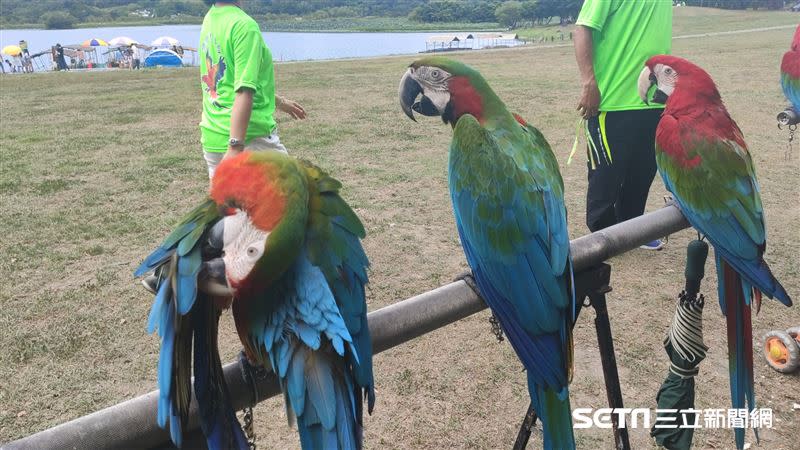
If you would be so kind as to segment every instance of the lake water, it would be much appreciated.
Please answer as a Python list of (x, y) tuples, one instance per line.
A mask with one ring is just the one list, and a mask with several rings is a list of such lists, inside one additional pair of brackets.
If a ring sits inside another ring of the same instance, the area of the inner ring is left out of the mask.
[[(263, 32), (264, 39), (271, 50), (275, 61), (289, 61), (367, 57), (400, 54), (413, 54), (425, 50), (427, 38), (434, 35), (449, 34), (444, 32), (408, 33), (311, 33)], [(169, 36), (178, 39), (182, 44), (193, 48), (197, 46), (199, 41), (200, 25), (165, 25), (163, 26), (131, 27), (113, 27), (58, 30), (22, 29), (0, 30), (0, 47), (18, 43), (22, 38), (28, 42), (30, 54), (49, 49), (55, 43), (68, 44), (78, 44), (90, 38), (97, 38), (108, 40), (118, 36), (126, 36), (146, 44), (161, 36)], [(188, 52), (183, 61), (188, 64), (193, 63)], [(101, 46), (97, 53), (104, 53)]]

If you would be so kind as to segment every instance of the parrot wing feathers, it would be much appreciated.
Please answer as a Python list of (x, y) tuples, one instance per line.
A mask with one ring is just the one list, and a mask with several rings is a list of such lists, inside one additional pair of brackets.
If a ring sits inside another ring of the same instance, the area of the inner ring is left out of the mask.
[(792, 104), (796, 112), (800, 113), (800, 49), (787, 51), (783, 57), (781, 65), (781, 85), (785, 96)]
[(529, 373), (538, 383), (559, 390), (566, 385), (569, 346), (573, 297), (570, 291), (568, 278), (569, 244), (563, 200), (563, 185), (554, 156), (543, 137), (535, 128), (525, 126), (526, 135), (504, 130), (487, 131), (473, 116), (462, 116), (456, 126), (450, 154), (450, 189), (458, 229), (468, 262), (474, 273), (482, 295), (498, 318)]
[[(681, 210), (691, 225), (707, 237), (724, 259), (740, 273), (746, 281), (771, 297), (776, 297), (788, 306), (791, 301), (782, 286), (774, 277), (763, 259), (766, 243), (763, 209), (753, 162), (738, 128), (727, 115), (714, 118), (708, 112), (691, 121), (679, 120), (666, 114), (660, 122), (656, 142), (656, 161), (667, 189), (672, 192)], [(723, 118), (730, 122), (726, 128), (734, 132), (729, 136), (724, 136), (720, 130), (726, 129)]]
[(306, 245), (309, 261), (322, 271), (333, 294), (342, 316), (353, 341), (352, 345), (355, 351), (348, 353), (349, 362), (353, 367), (356, 382), (363, 390), (367, 398), (370, 413), (374, 404), (374, 384), (372, 370), (372, 346), (366, 319), (367, 311), (365, 296), (365, 286), (368, 282), (367, 270), (369, 262), (360, 241), (366, 234), (362, 223), (352, 209), (339, 195), (341, 184), (319, 168), (306, 161), (300, 161), (308, 174), (310, 198), (309, 224), (306, 239)]
[[(147, 328), (149, 332), (157, 331), (161, 340), (158, 373), (159, 396), (158, 423), (163, 429), (169, 424), (171, 438), (177, 446), (181, 445), (183, 427), (187, 421), (191, 396), (191, 360), (193, 340), (197, 346), (203, 338), (210, 341), (211, 337), (202, 337), (198, 328), (195, 312), (198, 298), (205, 299), (199, 303), (210, 306), (210, 301), (197, 291), (197, 278), (202, 266), (202, 245), (198, 245), (207, 230), (221, 217), (214, 203), (209, 199), (191, 211), (167, 237), (160, 246), (144, 260), (135, 273), (138, 277), (154, 269), (158, 278), (157, 291), (149, 316)], [(211, 383), (210, 389), (219, 390), (221, 368), (218, 355), (215, 360), (220, 367), (219, 377), (202, 372), (209, 363), (205, 359), (198, 363), (196, 348), (195, 353), (195, 378)], [(203, 347), (203, 352), (216, 352), (216, 321), (212, 329), (203, 331), (215, 335), (212, 341), (215, 348)], [(224, 422), (231, 426), (238, 423), (232, 413), (224, 415)], [(198, 400), (201, 411), (210, 406), (206, 400)], [(228, 394), (219, 394), (218, 399)]]

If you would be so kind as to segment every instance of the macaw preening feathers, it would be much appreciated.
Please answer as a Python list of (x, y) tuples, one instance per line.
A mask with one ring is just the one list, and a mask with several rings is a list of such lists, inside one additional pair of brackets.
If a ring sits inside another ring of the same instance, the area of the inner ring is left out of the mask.
[(574, 448), (568, 389), (572, 368), (572, 325), (575, 310), (563, 183), (554, 154), (541, 132), (510, 112), (477, 71), (461, 63), (440, 57), (431, 57), (414, 62), (402, 77), (399, 93), (402, 110), (414, 120), (413, 112), (440, 117), (454, 128), (449, 159), (449, 186), (457, 228), (465, 254), (482, 296), (497, 318), (527, 372), (529, 391), (534, 408), (543, 422), (544, 448)]
[[(296, 420), (303, 449), (356, 449), (361, 447), (363, 402), (366, 398), (369, 413), (375, 404), (371, 344), (366, 318), (365, 288), (369, 263), (360, 243), (366, 233), (359, 219), (338, 193), (341, 184), (317, 167), (278, 152), (246, 152), (223, 161), (217, 169), (208, 199), (190, 213), (136, 271), (137, 277), (154, 270), (160, 280), (148, 323), (150, 333), (157, 330), (162, 341), (158, 372), (159, 396), (158, 425), (169, 428), (173, 442), (180, 447), (191, 399), (191, 380), (193, 359), (194, 386), (203, 429), (209, 448), (249, 448), (230, 403), (217, 346), (217, 325), (222, 309), (231, 306), (238, 334), (250, 362), (271, 368), (280, 378), (290, 422)], [(198, 289), (198, 280), (212, 287), (210, 294)]]
[(792, 41), (790, 50), (785, 53), (782, 59), (781, 66), (781, 85), (785, 96), (791, 103), (796, 113), (800, 115), (800, 24), (796, 30)]
[[(690, 224), (706, 237), (715, 247), (720, 304), (727, 321), (732, 402), (734, 408), (754, 409), (751, 304), (758, 310), (762, 293), (789, 306), (793, 303), (784, 288), (773, 275), (763, 257), (766, 247), (764, 213), (754, 166), (742, 133), (727, 111), (712, 78), (703, 70), (685, 59), (661, 54), (649, 59), (639, 78), (639, 89), (642, 99), (647, 102), (651, 85), (657, 85), (656, 97), (665, 100), (665, 110), (656, 132), (656, 161), (662, 178)], [(742, 448), (744, 444), (744, 429), (739, 428), (735, 430), (737, 447)]]

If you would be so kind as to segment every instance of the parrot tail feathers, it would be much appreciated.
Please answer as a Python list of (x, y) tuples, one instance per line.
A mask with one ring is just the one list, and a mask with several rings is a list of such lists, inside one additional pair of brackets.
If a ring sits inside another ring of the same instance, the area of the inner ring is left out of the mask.
[[(753, 345), (751, 315), (751, 308), (746, 300), (750, 293), (747, 284), (733, 267), (723, 260), (718, 260), (718, 267), (720, 279), (719, 284), (720, 297), (724, 307), (723, 311), (726, 317), (728, 340), (728, 352), (732, 408), (737, 409), (747, 409), (748, 413), (755, 409), (753, 355)], [(744, 448), (745, 428), (734, 428), (737, 449)], [(758, 436), (756, 431), (756, 440)]]
[(205, 295), (198, 295), (197, 306), (193, 311), (195, 328), (194, 351), (194, 385), (200, 418), (200, 424), (207, 441), (208, 448), (212, 450), (221, 449), (232, 449), (249, 450), (249, 445), (234, 412), (230, 399), (230, 395), (225, 381), (218, 349), (217, 335), (219, 315), (211, 299)]
[(575, 449), (575, 444), (571, 415), (572, 411), (570, 405), (568, 387), (564, 386), (560, 391), (532, 384), (529, 377), (529, 389), (534, 408), (542, 423), (543, 433), (543, 449)]
[[(289, 393), (289, 397), (292, 401), (292, 408), (297, 415), (297, 425), (303, 450), (329, 449), (358, 450), (362, 449), (362, 427), (356, 404), (357, 395), (359, 390), (354, 383), (353, 376), (345, 366), (342, 357), (322, 351), (313, 351), (300, 344), (294, 354), (285, 379), (285, 388)], [(304, 384), (303, 400), (299, 402), (297, 396), (299, 386), (292, 386), (298, 383)], [(297, 370), (302, 370), (302, 375), (291, 373)]]

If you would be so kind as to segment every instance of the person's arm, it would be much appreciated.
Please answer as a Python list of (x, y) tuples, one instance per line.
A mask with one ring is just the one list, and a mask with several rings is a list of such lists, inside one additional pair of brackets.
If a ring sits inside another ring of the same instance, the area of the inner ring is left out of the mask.
[(276, 105), (276, 109), (288, 114), (295, 119), (306, 119), (306, 113), (303, 107), (296, 102), (285, 98), (276, 94), (275, 97)]
[(235, 138), (240, 140), (242, 144), (238, 146), (234, 147), (229, 146), (224, 158), (228, 158), (239, 154), (244, 148), (244, 142), (253, 107), (253, 97), (254, 91), (248, 88), (243, 87), (236, 92), (231, 114), (230, 133), (230, 138)]
[(593, 65), (593, 52), (592, 29), (582, 25), (577, 25), (575, 30), (574, 41), (575, 54), (580, 75), (582, 87), (581, 97), (579, 101), (577, 109), (583, 118), (586, 119), (597, 115), (600, 102), (600, 94), (595, 77)]

